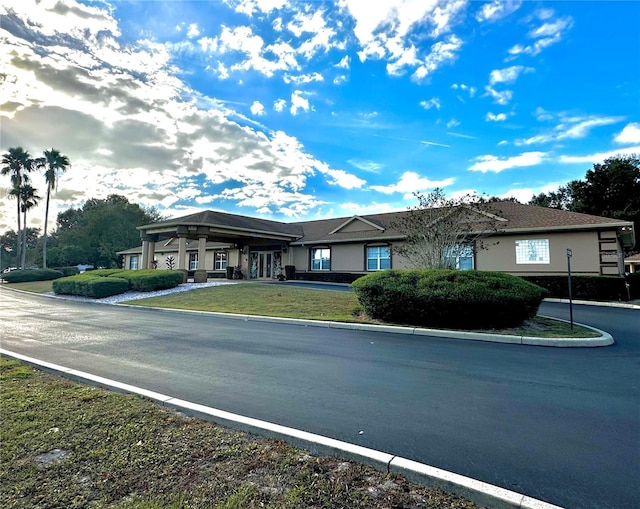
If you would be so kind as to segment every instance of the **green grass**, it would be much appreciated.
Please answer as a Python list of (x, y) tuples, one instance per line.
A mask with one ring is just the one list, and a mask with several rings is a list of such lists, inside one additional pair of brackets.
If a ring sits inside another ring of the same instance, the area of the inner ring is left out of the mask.
[(472, 503), (440, 491), (416, 485), (397, 475), (386, 475), (366, 466), (329, 457), (315, 457), (277, 440), (260, 438), (220, 427), (208, 422), (184, 416), (136, 396), (116, 394), (42, 373), (13, 360), (0, 358), (0, 406), (2, 413), (0, 432), (0, 507), (7, 509), (97, 508), (102, 509), (295, 509), (308, 507), (353, 508), (413, 507), (421, 500), (424, 508), (475, 509)]
[(6, 283), (2, 284), (8, 288), (10, 288), (29, 292), (36, 293), (45, 293), (52, 292), (52, 286), (53, 280), (47, 281), (36, 281), (32, 282), (12, 283), (10, 284)]
[(351, 292), (315, 290), (276, 284), (242, 283), (193, 290), (189, 292), (136, 300), (127, 303), (134, 305), (194, 310), (307, 319), (351, 322), (360, 321), (358, 314), (361, 308), (355, 294)]

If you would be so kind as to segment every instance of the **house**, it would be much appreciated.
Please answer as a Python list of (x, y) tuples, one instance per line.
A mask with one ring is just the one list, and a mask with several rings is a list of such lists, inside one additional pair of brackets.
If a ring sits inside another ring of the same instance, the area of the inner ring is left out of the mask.
[(640, 253), (638, 253), (628, 257), (624, 259), (625, 273), (633, 273), (640, 272)]
[[(402, 243), (406, 237), (396, 226), (398, 220), (410, 211), (365, 215), (310, 221), (280, 222), (209, 210), (139, 227), (143, 246), (119, 252), (123, 257), (123, 267), (132, 269), (157, 267), (207, 271), (210, 277), (225, 277), (227, 267), (238, 267), (248, 279), (273, 279), (283, 273), (286, 265), (295, 266), (296, 278), (331, 281), (349, 281), (368, 272), (393, 268), (409, 268), (408, 261), (395, 253), (392, 248)], [(623, 247), (632, 247), (634, 235), (632, 222), (505, 201), (488, 204), (481, 210), (469, 207), (469, 215), (492, 219), (494, 226), (482, 250), (471, 244), (458, 251), (452, 262), (457, 268), (498, 271), (521, 275), (562, 274), (567, 271), (567, 249), (571, 250), (572, 273), (588, 275), (622, 275), (624, 270)]]

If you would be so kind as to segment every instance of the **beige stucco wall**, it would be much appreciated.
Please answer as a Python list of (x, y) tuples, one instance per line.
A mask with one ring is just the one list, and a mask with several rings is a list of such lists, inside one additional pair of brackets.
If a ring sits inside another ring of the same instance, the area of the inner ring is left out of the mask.
[[(562, 233), (548, 233), (524, 234), (495, 237), (484, 241), (486, 249), (479, 250), (476, 254), (476, 270), (499, 271), (515, 274), (525, 275), (567, 273), (567, 259), (566, 250), (572, 249), (571, 267), (573, 273), (600, 275), (599, 239), (596, 231), (590, 232)], [(535, 239), (549, 239), (550, 264), (516, 264), (516, 240), (533, 240)]]

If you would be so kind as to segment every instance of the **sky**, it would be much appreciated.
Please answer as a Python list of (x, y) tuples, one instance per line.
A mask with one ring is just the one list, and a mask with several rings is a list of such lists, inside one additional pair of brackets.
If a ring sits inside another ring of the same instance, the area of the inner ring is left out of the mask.
[[(640, 2), (591, 1), (343, 0), (292, 2), (281, 0), (149, 1), (4, 0), (0, 6), (0, 150), (21, 146), (35, 156), (54, 146), (73, 162), (52, 196), (50, 216), (53, 223), (58, 212), (116, 192), (143, 206), (153, 206), (169, 218), (209, 209), (284, 221), (303, 220), (402, 210), (417, 204), (414, 194), (441, 188), (451, 197), (473, 192), (528, 201), (533, 195), (585, 176), (587, 170), (609, 157), (640, 152)], [(9, 177), (0, 178), (0, 232), (16, 228), (15, 205), (7, 195)], [(31, 177), (43, 200), (29, 215), (29, 226), (43, 226), (45, 185), (41, 175)]]

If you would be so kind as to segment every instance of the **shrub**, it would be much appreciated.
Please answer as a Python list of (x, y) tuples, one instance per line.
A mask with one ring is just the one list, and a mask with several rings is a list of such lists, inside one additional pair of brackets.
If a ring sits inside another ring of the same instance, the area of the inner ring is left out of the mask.
[(627, 274), (626, 281), (629, 285), (629, 292), (631, 300), (640, 299), (640, 272), (636, 272), (628, 275)]
[(54, 293), (59, 294), (64, 294), (75, 295), (93, 298), (102, 298), (126, 292), (129, 288), (129, 284), (127, 280), (122, 278), (95, 276), (92, 274), (80, 274), (80, 275), (65, 277), (54, 281), (52, 285)]
[(390, 270), (368, 275), (353, 282), (352, 286), (366, 313), (375, 318), (387, 321), (414, 325), (460, 329), (506, 328), (520, 325), (526, 320), (534, 317), (542, 300), (546, 295), (546, 290), (515, 276), (494, 272), (442, 270)]
[(67, 267), (58, 267), (54, 269), (61, 272), (62, 272), (63, 276), (69, 276), (76, 275), (80, 273), (78, 267), (76, 266), (69, 266)]
[(25, 270), (17, 270), (2, 274), (2, 279), (9, 283), (29, 282), (36, 281), (43, 281), (52, 280), (63, 277), (63, 273), (61, 271), (50, 269), (27, 269)]
[(126, 271), (116, 276), (128, 279), (131, 290), (146, 292), (172, 288), (176, 287), (183, 282), (184, 275), (182, 271), (158, 270), (148, 269), (150, 270)]
[[(615, 301), (628, 299), (624, 278), (613, 276), (594, 276), (572, 275), (572, 298), (586, 300)], [(568, 275), (541, 275), (539, 276), (520, 276), (525, 280), (547, 289), (549, 293), (548, 297), (561, 298), (568, 298)]]
[[(112, 288), (121, 288), (118, 293), (123, 293), (129, 290), (146, 292), (176, 287), (183, 282), (183, 273), (178, 271), (144, 270), (101, 269), (86, 273), (60, 279), (54, 282), (53, 291), (57, 294), (68, 294), (99, 298), (98, 294), (105, 292), (110, 292)], [(126, 282), (126, 286), (122, 289), (122, 284), (107, 286), (93, 283), (92, 280), (115, 279)], [(116, 293), (110, 293), (102, 296), (110, 296)], [(92, 290), (93, 287), (100, 288), (99, 290)]]

